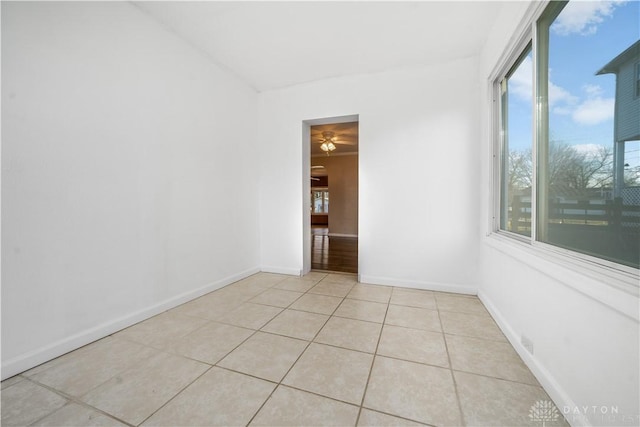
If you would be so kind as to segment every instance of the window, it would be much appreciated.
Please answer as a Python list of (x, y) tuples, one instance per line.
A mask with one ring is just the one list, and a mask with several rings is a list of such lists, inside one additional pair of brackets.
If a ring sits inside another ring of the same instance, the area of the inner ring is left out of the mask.
[(640, 263), (640, 159), (633, 156), (640, 134), (638, 85), (639, 77), (640, 42), (637, 37), (638, 2), (619, 3), (595, 2), (587, 12), (578, 1), (550, 2), (530, 31), (536, 36), (504, 67), (505, 71), (494, 82), (497, 99), (500, 153), (498, 157), (499, 185), (496, 228), (508, 234), (524, 236), (532, 242), (546, 244), (586, 256), (593, 261), (605, 260), (637, 269)]
[(314, 189), (312, 192), (312, 214), (328, 214), (329, 210), (329, 194), (328, 189), (321, 189), (323, 190)]
[(509, 231), (527, 236), (531, 236), (532, 152), (532, 130), (531, 126), (533, 114), (532, 105), (532, 56), (530, 43), (523, 53), (499, 84), (502, 109), (501, 125), (502, 143), (502, 150), (501, 167), (503, 172), (501, 189), (502, 193), (500, 198), (501, 214), (500, 228)]

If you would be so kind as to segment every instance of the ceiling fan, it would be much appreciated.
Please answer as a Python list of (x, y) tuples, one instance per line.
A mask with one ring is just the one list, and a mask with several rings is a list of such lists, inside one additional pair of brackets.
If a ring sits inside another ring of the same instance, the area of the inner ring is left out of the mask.
[[(316, 169), (325, 169), (325, 167), (320, 165), (316, 165), (318, 166), (311, 166), (311, 173), (313, 173), (313, 170)], [(316, 177), (312, 176), (311, 175), (311, 180), (314, 181), (320, 181), (320, 179)]]
[(311, 140), (313, 144), (312, 154), (315, 150), (316, 154), (325, 153), (328, 155), (335, 150), (346, 153), (357, 152), (358, 140), (358, 122), (348, 122), (346, 123), (341, 123), (311, 126)]
[(335, 142), (335, 136), (334, 132), (330, 131), (323, 131), (322, 134), (322, 139), (320, 140), (321, 146), (319, 147), (329, 155), (329, 152), (333, 151), (336, 149)]

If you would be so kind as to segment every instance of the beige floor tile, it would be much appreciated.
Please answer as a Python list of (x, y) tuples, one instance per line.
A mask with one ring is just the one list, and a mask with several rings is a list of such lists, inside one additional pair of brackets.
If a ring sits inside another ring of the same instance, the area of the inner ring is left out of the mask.
[(262, 329), (262, 331), (278, 334), (309, 341), (312, 340), (328, 319), (328, 316), (319, 314), (292, 310), (289, 309), (282, 312), (266, 325)]
[(339, 317), (331, 317), (327, 323), (315, 339), (316, 342), (332, 345), (349, 349), (367, 352), (374, 353), (378, 342), (382, 325), (381, 324)]
[(230, 299), (234, 299), (231, 296), (231, 291), (235, 294), (235, 298), (241, 299), (243, 302), (252, 298), (258, 295), (266, 290), (271, 288), (273, 285), (267, 285), (257, 282), (248, 281), (250, 282), (235, 283), (227, 286), (230, 291), (229, 296)]
[(432, 331), (441, 332), (442, 330), (437, 310), (426, 309), (422, 308), (397, 305), (389, 305), (385, 321), (385, 324), (407, 327), (417, 329)]
[(507, 342), (505, 337), (497, 326), (492, 318), (488, 315), (482, 315), (456, 312), (440, 311), (439, 313), (444, 333), (449, 334), (475, 337)]
[(344, 283), (353, 284), (357, 284), (357, 275), (353, 274), (344, 274), (328, 273), (322, 280), (325, 282)]
[(215, 364), (255, 332), (252, 330), (214, 322), (209, 322), (208, 324), (175, 342), (173, 346), (167, 349), (173, 353), (210, 364)]
[(292, 276), (289, 275), (285, 275), (273, 273), (265, 273), (261, 272), (253, 275), (244, 279), (243, 278), (243, 282), (247, 282), (256, 284), (261, 285), (264, 287), (272, 287), (276, 284)]
[(279, 307), (284, 308), (290, 305), (300, 297), (304, 293), (300, 292), (296, 292), (288, 291), (277, 289), (269, 289), (249, 301), (253, 303), (261, 304)]
[(212, 307), (215, 307), (219, 312), (224, 313), (231, 311), (241, 304), (266, 291), (272, 288), (250, 282), (249, 283), (237, 284), (231, 284), (216, 291), (205, 295), (197, 300), (200, 301), (204, 304), (208, 304)]
[[(254, 295), (248, 295), (243, 289), (232, 289), (227, 287), (205, 295), (199, 298), (179, 306), (169, 311), (171, 313), (186, 316), (196, 317), (209, 320), (215, 320), (222, 315), (234, 309), (238, 306), (252, 297)], [(263, 292), (261, 288), (258, 292)]]
[[(539, 426), (543, 423), (539, 420), (535, 420), (530, 417), (530, 411), (537, 402), (552, 402), (544, 390), (540, 387), (460, 372), (454, 372), (456, 383), (465, 420), (468, 425), (481, 426)], [(568, 426), (560, 411), (558, 411), (558, 417), (554, 420), (549, 419), (545, 422), (545, 426)]]
[(355, 424), (358, 413), (358, 407), (284, 386), (279, 386), (272, 396), (258, 413), (250, 425), (255, 426), (346, 426)]
[(539, 385), (536, 379), (523, 362), (510, 344), (506, 342), (500, 342), (467, 337), (446, 335), (446, 339), (453, 369), (509, 380), (535, 385)]
[(272, 383), (216, 367), (212, 369), (188, 387), (170, 402), (146, 421), (143, 425), (148, 426), (232, 426), (246, 425), (270, 395), (276, 385)]
[(123, 372), (138, 363), (158, 353), (159, 351), (138, 343), (112, 337), (108, 337), (60, 357), (51, 362), (49, 368), (41, 370), (30, 377), (41, 383), (54, 388), (72, 396), (80, 396), (109, 380), (114, 376)]
[(32, 423), (57, 410), (66, 404), (67, 400), (57, 394), (29, 381), (22, 381), (2, 391), (1, 396), (1, 426), (24, 426)]
[(362, 427), (416, 427), (423, 426), (424, 424), (389, 415), (363, 408), (360, 415), (357, 426)]
[(395, 415), (431, 425), (454, 426), (462, 425), (453, 382), (450, 370), (416, 363), (376, 356), (364, 402), (364, 407)]
[(443, 335), (441, 333), (407, 328), (388, 325), (384, 325), (377, 352), (381, 355), (433, 365), (445, 367), (449, 367), (447, 352)]
[(33, 368), (21, 373), (20, 376), (24, 377), (29, 378), (44, 371), (60, 364), (65, 363), (67, 356), (72, 355), (76, 356), (81, 353), (86, 351), (90, 351), (93, 347), (100, 346), (106, 341), (114, 338), (109, 336), (102, 339), (93, 342), (79, 348), (75, 350), (41, 364)]
[(159, 353), (125, 372), (118, 375), (81, 398), (85, 402), (122, 420), (135, 425), (139, 424), (163, 405), (185, 387), (206, 371), (209, 367), (208, 365), (185, 358), (164, 353)]
[(384, 303), (388, 303), (391, 296), (392, 287), (376, 285), (360, 284), (355, 284), (350, 292), (347, 297), (353, 299), (363, 300)]
[(393, 288), (393, 293), (391, 297), (390, 304), (399, 305), (424, 308), (429, 309), (437, 309), (435, 298), (433, 293), (434, 292), (414, 289), (398, 288)]
[(221, 316), (217, 321), (220, 322), (251, 329), (259, 329), (267, 323), (283, 310), (282, 308), (258, 304), (248, 303), (244, 303), (232, 311)]
[(246, 341), (217, 364), (220, 366), (276, 382), (281, 380), (302, 353), (307, 346), (309, 342), (273, 334), (258, 332)]
[(306, 292), (310, 289), (316, 285), (316, 281), (298, 277), (290, 277), (275, 285), (274, 288), (283, 290), (301, 292)]
[(324, 281), (324, 280), (319, 283), (309, 290), (309, 293), (319, 294), (338, 297), (345, 297), (351, 290), (356, 283), (347, 283)]
[(208, 321), (202, 318), (198, 318), (174, 313), (176, 312), (165, 312), (121, 331), (114, 335), (116, 337), (133, 341), (158, 348), (164, 348), (184, 336), (206, 324)]
[(439, 310), (448, 311), (453, 311), (477, 314), (488, 314), (488, 313), (481, 301), (476, 296), (458, 296), (450, 294), (439, 293), (435, 293), (436, 302)]
[(74, 403), (69, 404), (34, 424), (34, 426), (67, 427), (117, 427), (126, 425), (102, 413), (84, 406)]
[(387, 304), (383, 303), (373, 302), (346, 298), (334, 313), (335, 316), (350, 318), (354, 319), (381, 323), (384, 321), (387, 310)]
[(301, 277), (306, 280), (310, 280), (316, 282), (316, 283), (324, 279), (327, 275), (327, 273), (325, 273), (317, 271), (312, 271)]
[(373, 356), (369, 354), (312, 343), (284, 379), (284, 384), (347, 402), (359, 405), (364, 392)]
[(296, 301), (290, 306), (291, 309), (329, 315), (332, 314), (341, 302), (342, 298), (330, 296), (314, 294), (305, 294)]
[(2, 380), (1, 386), (1, 390), (3, 390), (10, 386), (14, 385), (20, 382), (25, 380), (23, 376), (18, 375), (14, 376), (3, 381)]

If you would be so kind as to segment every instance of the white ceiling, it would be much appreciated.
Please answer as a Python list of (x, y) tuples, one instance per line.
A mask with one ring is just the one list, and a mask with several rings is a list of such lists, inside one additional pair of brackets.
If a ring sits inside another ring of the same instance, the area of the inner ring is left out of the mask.
[(332, 77), (382, 71), (397, 68), (425, 65), (478, 54), (501, 6), (501, 2), (470, 1), (386, 2), (285, 2), (141, 1), (134, 4), (209, 56), (218, 64), (232, 72), (259, 92)]

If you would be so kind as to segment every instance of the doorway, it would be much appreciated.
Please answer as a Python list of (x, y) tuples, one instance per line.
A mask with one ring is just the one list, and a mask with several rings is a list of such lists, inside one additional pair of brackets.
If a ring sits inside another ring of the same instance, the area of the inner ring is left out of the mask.
[(349, 273), (358, 273), (358, 206), (359, 124), (356, 115), (331, 121), (326, 118), (322, 123), (308, 122), (308, 166), (308, 208), (309, 214), (305, 221), (308, 226), (309, 243), (309, 269)]

